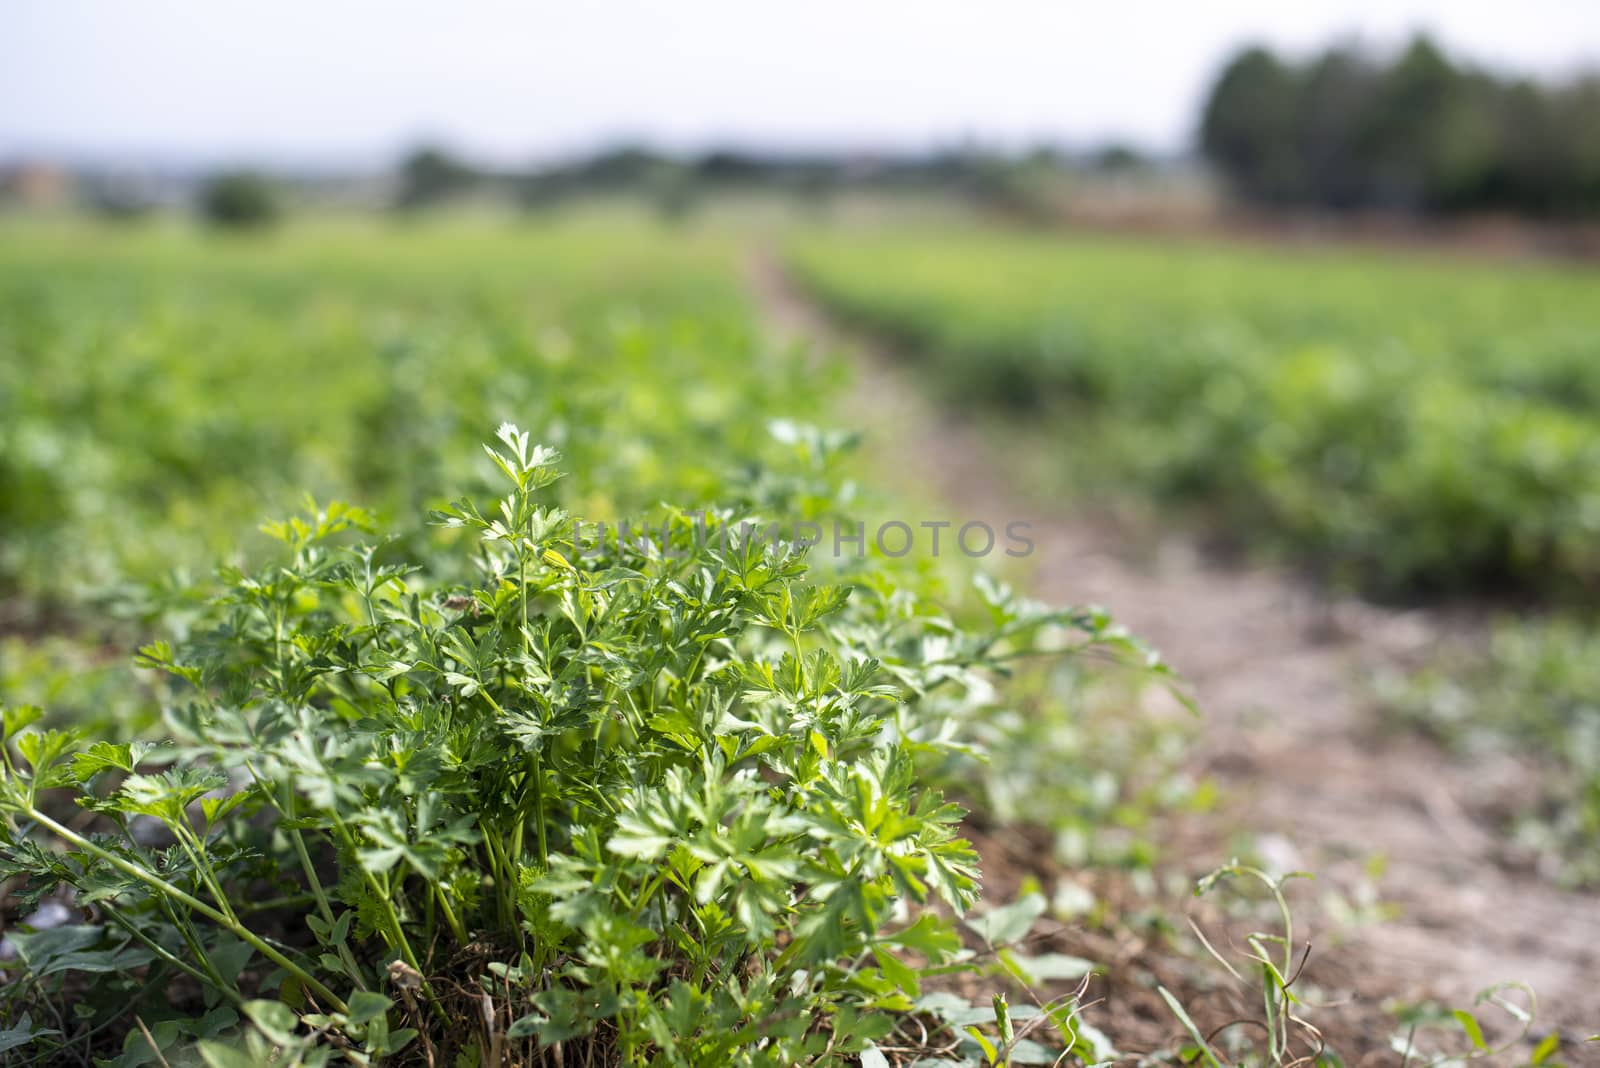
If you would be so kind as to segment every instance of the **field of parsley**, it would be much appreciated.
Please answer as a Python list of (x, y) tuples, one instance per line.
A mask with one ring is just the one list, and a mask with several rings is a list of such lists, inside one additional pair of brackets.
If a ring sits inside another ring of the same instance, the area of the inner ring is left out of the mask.
[[(864, 407), (843, 359), (779, 341), (748, 279), (752, 248), (778, 244), (794, 275), (836, 313), (902, 345), (933, 388), (1063, 446), (1057, 489), (1116, 489), (1198, 509), (1246, 545), (1276, 548), (1339, 581), (1395, 593), (1492, 593), (1574, 608), (1599, 576), (1594, 276), (1575, 271), (1191, 248), (906, 225), (879, 233), (660, 222), (618, 210), (532, 219), (306, 219), (259, 235), (5, 220), (0, 253), (0, 1057), (24, 1065), (842, 1066), (1108, 1063), (1134, 1055), (1094, 1025), (1105, 989), (1150, 1063), (1338, 1064), (1295, 985), (1304, 963), (1280, 875), (1231, 864), (1202, 883), (1243, 889), (1209, 917), (1258, 925), (1230, 954), (1180, 945), (1169, 891), (1221, 857), (1162, 857), (1167, 819), (1210, 803), (1184, 756), (1198, 721), (1162, 661), (1098, 609), (1043, 605), (1013, 591), (994, 563), (816, 550), (747, 531), (912, 514), (914, 487), (856, 454)], [(1581, 742), (1593, 714), (1590, 623), (1580, 613), (1545, 630), (1509, 624), (1489, 666), (1441, 661), (1389, 695), (1413, 722), (1453, 740), (1564, 753), (1541, 832), (1569, 859), (1594, 848), (1600, 774)], [(1348, 1056), (1386, 1050), (1404, 1006), (1339, 1037)], [(1485, 1059), (1503, 1036), (1433, 1007), (1470, 1059)], [(1249, 1008), (1190, 1014), (1231, 973)], [(578, 521), (647, 528), (648, 539), (585, 542)], [(1554, 1035), (1525, 1055), (1553, 1065)]]
[[(11, 223), (0, 249), (0, 660), (4, 713), (0, 766), (0, 1049), (9, 1064), (821, 1065), (1108, 1056), (1104, 1038), (1075, 1022), (1077, 983), (1092, 963), (1023, 946), (1045, 898), (982, 902), (978, 858), (959, 825), (965, 807), (1079, 841), (1093, 863), (1143, 866), (1142, 829), (1169, 761), (1118, 725), (1093, 734), (1086, 657), (1132, 665), (1125, 691), (1158, 669), (1101, 614), (1033, 604), (991, 577), (863, 555), (809, 559), (802, 544), (739, 537), (744, 522), (847, 518), (858, 503), (849, 433), (827, 425), (845, 379), (827, 359), (768, 341), (741, 283), (742, 247), (724, 237), (602, 217), (519, 225), (315, 223), (238, 239), (158, 226), (117, 230)], [(959, 980), (1067, 984), (1065, 996), (1009, 1009), (952, 993)], [(574, 545), (573, 518), (651, 523), (652, 541)]]

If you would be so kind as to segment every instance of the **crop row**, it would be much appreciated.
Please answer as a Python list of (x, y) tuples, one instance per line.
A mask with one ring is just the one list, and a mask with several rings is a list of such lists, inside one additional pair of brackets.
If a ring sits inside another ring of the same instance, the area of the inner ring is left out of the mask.
[[(957, 998), (922, 1002), (924, 979), (946, 971), (1077, 980), (1090, 963), (1016, 947), (1043, 909), (1041, 896), (958, 923), (949, 914), (979, 901), (977, 858), (946, 791), (1012, 825), (1029, 824), (1073, 859), (1147, 863), (1142, 826), (1156, 805), (1182, 799), (1170, 771), (1172, 731), (1126, 721), (1123, 687), (1069, 654), (1087, 648), (1147, 664), (1149, 656), (1098, 612), (1052, 611), (986, 579), (945, 590), (932, 568), (877, 553), (811, 559), (795, 539), (726, 536), (749, 527), (832, 529), (850, 513), (849, 436), (813, 425), (837, 397), (835, 370), (763, 341), (724, 243), (591, 220), (508, 233), (324, 227), (216, 245), (165, 231), (19, 233), (0, 255), (0, 504), (7, 530), (0, 602), (26, 625), (0, 637), (0, 888), (17, 981), (0, 984), (0, 1050), (41, 1063), (372, 1064), (617, 1063), (671, 1066), (861, 1064), (914, 1007), (965, 1065), (1012, 1025)], [(1104, 1059), (1064, 1001), (1023, 1046)], [(654, 533), (580, 545), (579, 519)], [(102, 667), (133, 632), (141, 635), (140, 673)]]
[(1600, 580), (1600, 282), (1591, 272), (1530, 265), (1466, 264), (1405, 257), (1035, 237), (953, 230), (810, 236), (795, 243), (789, 260), (808, 288), (835, 311), (898, 342), (952, 398), (1033, 412), (1058, 427), (1062, 453), (1090, 459), (1104, 483), (1203, 505), (1242, 541), (1282, 545), (1334, 575), (1385, 590), (1593, 590)]

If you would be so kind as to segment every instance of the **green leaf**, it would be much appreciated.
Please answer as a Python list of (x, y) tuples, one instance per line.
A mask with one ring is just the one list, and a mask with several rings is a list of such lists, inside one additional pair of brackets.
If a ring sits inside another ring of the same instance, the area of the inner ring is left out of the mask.
[(49, 771), (77, 741), (77, 731), (46, 730), (28, 732), (14, 738), (17, 751), (32, 765), (35, 778), (42, 783), (47, 780)]
[(995, 1065), (999, 1064), (998, 1048), (981, 1030), (973, 1026), (969, 1026), (965, 1028), (966, 1034), (979, 1046), (983, 1053), (986, 1064)]
[(821, 586), (802, 585), (794, 590), (793, 622), (798, 630), (809, 629), (826, 616), (839, 611), (845, 606), (853, 591), (852, 587), (843, 585)]
[(874, 946), (873, 953), (885, 977), (909, 998), (915, 998), (920, 990), (920, 978), (917, 971), (899, 960), (891, 953), (880, 947)]
[(182, 1037), (182, 1029), (178, 1020), (170, 1019), (151, 1023), (148, 1027), (148, 1036), (143, 1028), (133, 1027), (128, 1030), (123, 1041), (121, 1055), (105, 1061), (95, 1061), (99, 1068), (146, 1068), (151, 1065), (158, 1065), (164, 1053), (172, 1050)]
[(299, 1019), (291, 1008), (280, 1002), (261, 999), (245, 1001), (243, 1012), (268, 1039), (280, 1045), (291, 1045), (295, 1040), (294, 1034)]
[(116, 770), (131, 773), (134, 769), (134, 759), (129, 745), (98, 741), (86, 750), (75, 755), (73, 759), (73, 776), (81, 784), (103, 770)]
[(23, 1013), (14, 1027), (0, 1030), (0, 1053), (21, 1047), (37, 1038), (61, 1034), (59, 1030), (52, 1028), (35, 1028), (32, 1024), (30, 1014)]
[(388, 997), (373, 991), (359, 990), (352, 993), (348, 999), (348, 1018), (353, 1024), (362, 1025), (385, 1015), (394, 1004)]
[(236, 1026), (240, 1019), (238, 1012), (230, 1005), (221, 1003), (192, 1024), (192, 1033), (199, 1038), (214, 1038)]
[(1452, 1015), (1460, 1025), (1468, 1038), (1479, 1051), (1487, 1051), (1489, 1047), (1480, 1025), (1474, 1016), (1466, 1010), (1458, 1009), (1453, 1011)]
[(135, 658), (135, 665), (139, 667), (157, 669), (182, 678), (197, 687), (202, 686), (203, 678), (200, 669), (189, 665), (180, 665), (176, 661), (172, 646), (167, 641), (158, 641), (140, 647)]
[(514, 1022), (506, 1033), (512, 1038), (536, 1037), (541, 1048), (588, 1033), (594, 1026), (588, 1017), (585, 1000), (578, 992), (562, 987), (553, 987), (535, 996), (534, 1003), (542, 1011), (526, 1015)]
[(949, 920), (930, 912), (924, 912), (912, 925), (888, 936), (885, 940), (921, 954), (933, 963), (940, 963), (961, 950), (962, 943), (960, 935)]
[(1550, 1058), (1558, 1049), (1560, 1045), (1560, 1035), (1556, 1032), (1552, 1032), (1543, 1039), (1535, 1048), (1530, 1056), (1529, 1065), (1537, 1066), (1542, 1064)]
[(1061, 1059), (1059, 1055), (1031, 1039), (1018, 1039), (1009, 1048), (1009, 1059), (1012, 1065), (1031, 1065), (1050, 1066), (1057, 1065)]
[(383, 1043), (383, 1048), (380, 1052), (385, 1055), (391, 1055), (401, 1052), (413, 1041), (417, 1038), (418, 1032), (415, 1028), (402, 1028), (389, 1033)]
[(13, 737), (21, 730), (42, 718), (44, 710), (32, 705), (20, 705), (18, 706), (0, 706), (0, 727), (7, 738)]
[(1194, 1041), (1198, 1050), (1213, 1068), (1226, 1068), (1217, 1057), (1197, 1026), (1177, 998), (1164, 986), (1158, 986), (1157, 991)]
[(1000, 946), (1018, 941), (1025, 937), (1035, 921), (1046, 911), (1047, 903), (1042, 894), (1031, 893), (1008, 905), (992, 909), (979, 916), (968, 918), (965, 922), (968, 927), (991, 946)]
[(210, 797), (201, 797), (200, 802), (203, 816), (208, 825), (215, 825), (219, 819), (251, 798), (250, 791), (239, 791), (220, 798)]
[(255, 1057), (236, 1044), (207, 1040), (197, 1043), (197, 1049), (208, 1068), (261, 1068)]
[(993, 1022), (993, 1006), (978, 1006), (955, 994), (945, 991), (938, 991), (923, 996), (916, 1001), (914, 1008), (919, 1011), (930, 1013), (952, 1027), (964, 1027), (972, 1024)]
[(224, 933), (218, 936), (208, 951), (208, 956), (217, 974), (226, 982), (236, 986), (238, 978), (249, 963), (255, 952), (249, 945), (229, 934)]
[(1098, 967), (1095, 962), (1079, 957), (1063, 954), (1045, 954), (1031, 957), (1008, 954), (1010, 960), (1030, 976), (1035, 983), (1049, 981), (1078, 979), (1095, 971)]
[(41, 977), (62, 972), (107, 973), (131, 970), (149, 962), (154, 956), (141, 948), (118, 945), (97, 949), (105, 940), (107, 933), (105, 928), (86, 925), (66, 925), (33, 932), (12, 930), (8, 936), (17, 950), (18, 956), (34, 976)]

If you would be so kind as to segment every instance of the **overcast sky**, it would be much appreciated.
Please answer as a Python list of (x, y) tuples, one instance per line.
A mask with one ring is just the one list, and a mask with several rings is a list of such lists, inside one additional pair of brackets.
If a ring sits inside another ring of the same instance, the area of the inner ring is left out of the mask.
[(676, 148), (724, 142), (782, 147), (923, 146), (974, 137), (1006, 145), (1041, 140), (1074, 145), (1121, 137), (1160, 151), (1179, 151), (1189, 140), (1199, 97), (1226, 52), (1247, 38), (1302, 51), (1351, 32), (1384, 44), (1426, 27), (1455, 50), (1502, 68), (1551, 75), (1600, 64), (1600, 0), (1107, 0), (1062, 2), (902, 0), (680, 0), (659, 3), (439, 2), (348, 0), (183, 3), (131, 0), (0, 0), (0, 157), (42, 152), (121, 160), (377, 163), (422, 138), (438, 140), (484, 160), (514, 162), (628, 137)]

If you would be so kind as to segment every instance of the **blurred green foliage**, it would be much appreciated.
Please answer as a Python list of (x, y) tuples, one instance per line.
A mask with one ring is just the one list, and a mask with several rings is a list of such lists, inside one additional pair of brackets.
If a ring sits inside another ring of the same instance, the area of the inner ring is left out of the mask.
[[(397, 224), (318, 220), (242, 244), (187, 230), (15, 225), (0, 246), (0, 484), (0, 685), (14, 701), (45, 705), (53, 718), (126, 734), (154, 718), (149, 680), (128, 671), (125, 652), (157, 626), (180, 635), (207, 611), (192, 592), (210, 567), (259, 557), (273, 542), (257, 529), (262, 517), (296, 511), (307, 497), (357, 501), (402, 534), (394, 551), (431, 564), (437, 547), (415, 520), (451, 491), (483, 491), (483, 428), (518, 419), (563, 454), (576, 476), (551, 486), (552, 501), (590, 523), (674, 514), (663, 501), (686, 507), (785, 502), (808, 514), (823, 506), (893, 510), (890, 502), (784, 473), (849, 438), (802, 429), (835, 411), (847, 381), (843, 364), (770, 341), (742, 283), (742, 247), (734, 234), (705, 227), (662, 226), (632, 213), (596, 210), (509, 224), (444, 217)], [(1178, 754), (1173, 729), (1126, 722), (1127, 682), (1058, 662), (1019, 681), (1006, 711), (975, 724), (994, 751), (1010, 753), (1000, 771), (959, 759), (946, 773), (969, 794), (1054, 799), (1028, 808), (1025, 818), (1062, 836), (1073, 857), (1118, 862), (1150, 855), (1145, 833), (1155, 789)], [(960, 622), (988, 611), (963, 592), (968, 575), (930, 561), (874, 557), (854, 577), (890, 601), (910, 588), (950, 602)], [(1094, 764), (1095, 775), (1061, 776), (1062, 767)]]
[(397, 177), (398, 186), (394, 205), (397, 210), (408, 211), (434, 206), (471, 190), (483, 177), (475, 168), (438, 147), (424, 146), (409, 152), (399, 165)]
[(306, 498), (358, 500), (385, 518), (414, 520), (452, 487), (479, 487), (474, 458), (485, 427), (520, 418), (572, 459), (587, 477), (562, 483), (560, 503), (596, 520), (633, 515), (668, 501), (708, 501), (756, 477), (754, 463), (783, 449), (765, 431), (773, 415), (814, 416), (834, 372), (763, 343), (745, 304), (732, 245), (714, 237), (673, 237), (626, 216), (505, 228), (459, 220), (401, 226), (320, 220), (241, 243), (175, 227), (117, 228), (14, 222), (0, 246), (0, 636), (0, 677), (16, 700), (46, 699), (53, 718), (136, 730), (155, 714), (148, 687), (128, 669), (126, 653), (156, 624), (180, 632), (197, 610), (187, 593), (211, 567), (262, 551), (261, 518), (298, 509)]
[(1322, 254), (1087, 238), (1040, 238), (953, 228), (916, 233), (816, 234), (794, 242), (790, 260), (806, 285), (837, 312), (903, 343), (953, 399), (1031, 411), (1062, 424), (1062, 438), (1103, 487), (1155, 493), (1209, 508), (1242, 543), (1284, 545), (1329, 574), (1385, 591), (1520, 588), (1560, 594), (1594, 590), (1600, 581), (1600, 370), (1600, 279), (1588, 272), (1533, 265), (1484, 265), (1354, 254)]
[[(759, 450), (770, 411), (807, 415), (827, 374), (763, 345), (747, 313), (729, 245), (708, 237), (664, 241), (652, 227), (609, 221), (500, 229), (459, 223), (398, 229), (332, 224), (277, 234), (264, 244), (238, 245), (184, 232), (21, 228), (0, 246), (0, 517), (7, 531), (0, 560), (0, 589), (45, 598), (118, 580), (157, 578), (175, 566), (202, 566), (236, 546), (249, 547), (258, 517), (293, 509), (306, 493), (357, 499), (392, 515), (411, 515), (459, 478), (485, 428), (516, 415), (592, 473), (589, 491), (628, 498), (584, 502), (602, 517), (704, 489)], [(732, 352), (749, 373), (725, 375)]]

